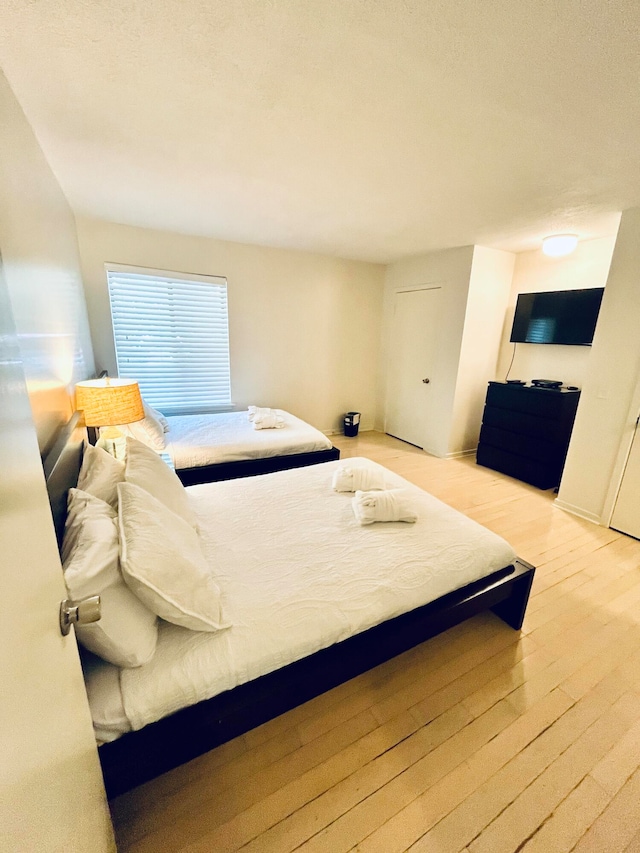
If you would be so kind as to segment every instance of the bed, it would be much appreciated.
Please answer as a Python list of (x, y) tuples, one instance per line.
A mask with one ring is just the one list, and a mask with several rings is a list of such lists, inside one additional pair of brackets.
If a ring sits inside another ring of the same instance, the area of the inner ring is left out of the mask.
[(121, 431), (141, 441), (169, 457), (183, 485), (190, 485), (242, 477), (316, 464), (340, 458), (340, 452), (322, 432), (290, 413), (279, 409), (270, 410), (281, 424), (281, 428), (255, 429), (247, 411), (199, 414), (166, 417), (145, 403), (145, 417), (143, 421), (120, 427)]
[[(272, 473), (259, 478), (198, 485), (186, 490), (187, 500), (197, 519), (204, 556), (219, 581), (229, 628), (208, 634), (161, 621), (155, 655), (142, 666), (122, 669), (85, 655), (87, 690), (100, 742), (99, 752), (108, 793), (111, 798), (256, 726), (488, 608), (517, 630), (521, 627), (535, 568), (518, 559), (507, 542), (389, 471), (384, 474), (388, 487), (406, 489), (419, 514), (416, 524), (391, 523), (359, 527), (351, 510), (351, 496), (331, 490), (332, 472), (339, 463), (333, 462), (311, 467)], [(47, 465), (51, 506), (59, 537), (64, 526), (66, 491), (76, 484), (81, 462), (82, 434), (77, 431), (61, 445), (59, 458)]]

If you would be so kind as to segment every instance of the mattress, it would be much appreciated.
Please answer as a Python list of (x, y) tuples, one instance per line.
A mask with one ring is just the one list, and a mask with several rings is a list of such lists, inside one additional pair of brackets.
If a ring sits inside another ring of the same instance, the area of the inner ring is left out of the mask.
[(248, 411), (213, 414), (174, 416), (167, 418), (171, 428), (167, 434), (167, 450), (176, 469), (199, 467), (214, 464), (327, 450), (332, 448), (330, 440), (321, 432), (304, 421), (285, 411), (276, 409), (276, 413), (284, 419), (284, 428), (256, 430), (248, 419)]
[[(195, 632), (161, 621), (157, 651), (150, 662), (138, 668), (119, 670), (106, 662), (87, 673), (89, 699), (93, 715), (112, 740), (123, 714), (127, 722), (119, 730), (138, 729), (170, 713), (251, 680), (437, 598), (512, 563), (517, 555), (506, 541), (396, 475), (367, 460), (350, 460), (350, 464), (368, 464), (384, 470), (390, 486), (408, 489), (419, 519), (415, 524), (389, 523), (359, 527), (353, 514), (350, 494), (333, 492), (331, 482), (338, 461), (245, 479), (193, 486), (186, 490), (199, 523), (204, 553), (222, 590), (224, 612), (233, 627), (215, 634)], [(107, 696), (106, 684), (121, 690), (117, 700)], [(107, 703), (115, 720), (105, 721)]]

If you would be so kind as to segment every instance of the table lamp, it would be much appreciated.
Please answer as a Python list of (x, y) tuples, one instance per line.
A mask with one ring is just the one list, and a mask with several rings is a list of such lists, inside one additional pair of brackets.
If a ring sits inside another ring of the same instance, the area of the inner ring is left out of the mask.
[[(101, 379), (83, 381), (76, 384), (76, 408), (83, 412), (90, 442), (102, 447), (115, 455), (117, 440), (125, 438), (117, 426), (141, 420), (145, 417), (144, 409), (138, 382), (130, 379), (105, 377)], [(107, 427), (100, 432), (100, 438), (97, 442), (96, 428)]]

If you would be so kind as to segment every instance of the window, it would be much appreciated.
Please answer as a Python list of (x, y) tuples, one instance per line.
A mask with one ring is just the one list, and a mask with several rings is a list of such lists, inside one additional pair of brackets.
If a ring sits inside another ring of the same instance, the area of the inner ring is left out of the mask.
[(108, 265), (107, 274), (118, 374), (138, 380), (144, 399), (166, 414), (206, 412), (231, 407), (227, 293), (226, 278), (121, 267)]

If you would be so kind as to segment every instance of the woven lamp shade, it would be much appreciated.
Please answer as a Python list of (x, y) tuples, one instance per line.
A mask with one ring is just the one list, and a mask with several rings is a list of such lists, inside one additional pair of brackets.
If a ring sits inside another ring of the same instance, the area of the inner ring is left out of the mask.
[(76, 384), (76, 408), (83, 411), (86, 426), (112, 426), (130, 423), (141, 420), (145, 417), (143, 405), (138, 384), (135, 380), (115, 378), (107, 378), (96, 380), (88, 380)]

